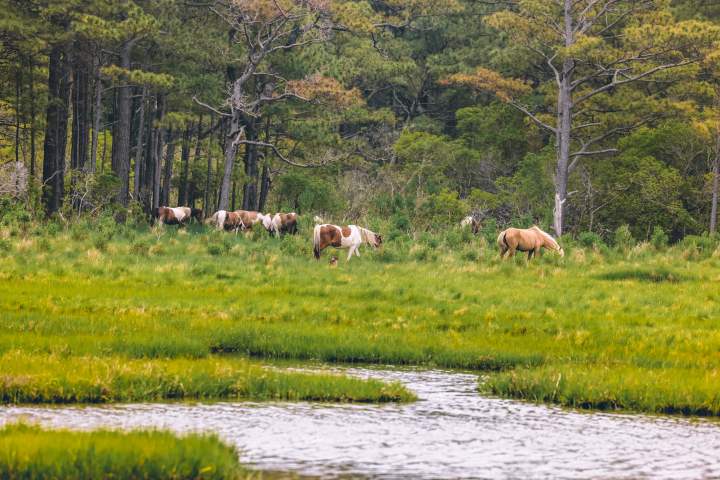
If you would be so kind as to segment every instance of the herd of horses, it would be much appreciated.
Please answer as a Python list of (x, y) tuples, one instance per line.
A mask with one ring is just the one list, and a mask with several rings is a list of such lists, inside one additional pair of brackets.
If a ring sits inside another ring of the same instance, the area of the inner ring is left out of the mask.
[[(287, 213), (264, 214), (256, 211), (239, 210), (233, 211), (219, 210), (205, 220), (203, 218), (203, 210), (187, 207), (158, 207), (154, 213), (156, 223), (162, 225), (187, 225), (193, 218), (199, 223), (209, 224), (220, 230), (238, 232), (251, 230), (256, 226), (263, 228), (271, 235), (276, 236), (298, 233), (298, 216), (295, 212)], [(323, 250), (328, 247), (348, 250), (348, 262), (353, 255), (360, 256), (359, 248), (364, 243), (378, 249), (383, 243), (382, 236), (368, 229), (354, 225), (341, 226), (325, 223), (321, 218), (316, 216), (313, 232), (313, 254), (318, 260)], [(553, 237), (536, 226), (527, 229), (509, 228), (501, 232), (496, 239), (501, 258), (511, 258), (518, 252), (527, 253), (529, 261), (544, 248), (557, 252), (560, 256), (564, 256), (564, 250)], [(475, 235), (480, 231), (480, 222), (477, 218), (468, 216), (459, 223), (464, 228), (470, 227)]]

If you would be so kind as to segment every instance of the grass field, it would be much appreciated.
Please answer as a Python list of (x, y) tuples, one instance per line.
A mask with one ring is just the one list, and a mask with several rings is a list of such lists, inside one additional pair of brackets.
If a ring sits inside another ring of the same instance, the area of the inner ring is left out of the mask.
[(237, 452), (224, 444), (215, 436), (193, 434), (181, 437), (162, 431), (137, 431), (124, 433), (116, 431), (75, 432), (63, 430), (43, 430), (37, 427), (20, 424), (14, 424), (0, 429), (0, 479), (32, 479), (36, 480), (117, 478), (122, 479), (146, 479), (150, 478), (223, 480), (253, 478), (264, 478), (246, 470), (239, 464)]
[[(79, 225), (64, 229), (19, 232), (3, 231), (0, 264), (0, 353), (22, 364), (0, 379), (6, 386), (46, 362), (79, 361), (90, 356), (100, 365), (160, 365), (186, 362), (201, 369), (227, 361), (226, 353), (259, 358), (315, 359), (332, 362), (362, 362), (457, 367), (493, 372), (480, 389), (498, 395), (583, 407), (720, 415), (720, 328), (717, 323), (720, 312), (720, 260), (710, 239), (693, 239), (661, 252), (646, 244), (625, 251), (567, 246), (564, 260), (549, 254), (527, 266), (522, 258), (500, 263), (493, 245), (463, 232), (390, 239), (380, 253), (362, 249), (361, 257), (333, 268), (312, 258), (308, 227), (298, 236), (279, 240), (256, 234), (246, 237), (196, 228), (151, 230), (102, 225), (91, 228)], [(134, 380), (118, 376), (110, 399), (136, 398), (123, 393)], [(187, 395), (202, 398), (204, 390), (238, 393), (221, 384), (199, 384)], [(398, 386), (379, 386), (380, 399), (408, 399)], [(303, 398), (276, 391), (265, 398)], [(345, 399), (359, 399), (366, 395), (349, 395), (358, 387), (348, 386)]]

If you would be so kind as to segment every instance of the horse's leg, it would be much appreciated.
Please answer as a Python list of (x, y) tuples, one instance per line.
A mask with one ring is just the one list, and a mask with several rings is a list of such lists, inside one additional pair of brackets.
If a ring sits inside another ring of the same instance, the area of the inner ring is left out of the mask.
[(354, 245), (349, 248), (349, 252), (347, 257), (347, 261), (349, 261), (354, 253), (355, 247)]
[(359, 245), (355, 250), (355, 255), (358, 257), (360, 257), (359, 250)]
[(532, 258), (534, 254), (535, 250), (532, 250), (532, 249), (528, 251), (528, 255), (527, 259), (529, 262)]

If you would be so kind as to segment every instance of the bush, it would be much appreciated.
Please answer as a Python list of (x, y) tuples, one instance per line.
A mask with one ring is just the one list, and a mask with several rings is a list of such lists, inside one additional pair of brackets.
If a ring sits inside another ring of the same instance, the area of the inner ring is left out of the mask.
[(631, 233), (629, 225), (625, 224), (617, 228), (615, 232), (614, 239), (614, 246), (618, 249), (623, 251), (627, 251), (637, 244)]
[(662, 250), (666, 248), (668, 244), (669, 238), (668, 236), (660, 226), (655, 226), (652, 233), (651, 239), (651, 243), (654, 247), (654, 248), (658, 250)]
[(578, 237), (578, 241), (580, 245), (586, 248), (600, 248), (605, 246), (603, 241), (601, 237), (597, 233), (591, 232), (581, 232)]
[(18, 201), (7, 198), (0, 198), (0, 226), (7, 227), (7, 226), (18, 227), (30, 222), (32, 218), (31, 213), (26, 208), (24, 204)]

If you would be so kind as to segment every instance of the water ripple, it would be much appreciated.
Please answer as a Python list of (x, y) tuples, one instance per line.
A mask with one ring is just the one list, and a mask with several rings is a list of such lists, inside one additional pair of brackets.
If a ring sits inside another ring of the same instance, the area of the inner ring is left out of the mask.
[(717, 423), (679, 418), (622, 414), (584, 413), (508, 400), (483, 397), (477, 394), (477, 375), (443, 371), (352, 368), (333, 368), (351, 375), (401, 381), (418, 394), (419, 402), (405, 405), (332, 405), (313, 403), (260, 403), (254, 402), (195, 404), (184, 403), (65, 407), (0, 407), (0, 424), (21, 417), (49, 426), (88, 429), (101, 427), (130, 428), (148, 427), (167, 428), (178, 432), (213, 431), (240, 449), (243, 461), (260, 469), (295, 471), (302, 474), (334, 478), (357, 476), (380, 478), (558, 478), (635, 479), (639, 478), (676, 479), (720, 478), (720, 427)]

